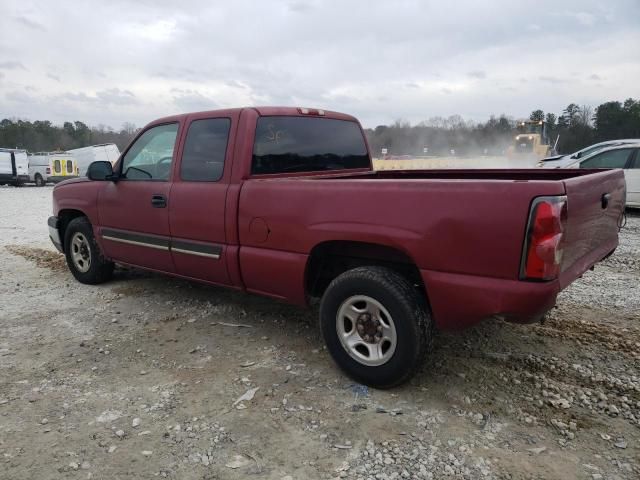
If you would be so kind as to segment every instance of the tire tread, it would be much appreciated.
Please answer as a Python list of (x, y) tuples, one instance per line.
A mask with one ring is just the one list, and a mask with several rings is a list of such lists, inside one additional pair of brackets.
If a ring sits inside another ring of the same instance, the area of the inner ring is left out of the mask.
[[(76, 279), (82, 283), (89, 284), (99, 284), (108, 281), (112, 276), (114, 268), (114, 263), (106, 259), (102, 253), (93, 233), (93, 228), (88, 218), (84, 216), (79, 216), (70, 221), (65, 230), (65, 240), (64, 238), (66, 260), (70, 270)], [(72, 234), (77, 231), (82, 231), (91, 243), (91, 246), (96, 258), (92, 258), (91, 266), (88, 272), (84, 273), (76, 271), (70, 256), (69, 245)]]
[[(381, 384), (374, 384), (378, 388), (391, 388), (406, 382), (415, 375), (422, 365), (427, 354), (432, 348), (434, 333), (434, 326), (426, 299), (418, 293), (413, 285), (404, 277), (398, 273), (388, 268), (377, 266), (369, 266), (365, 267), (358, 267), (348, 271), (335, 278), (330, 284), (325, 293), (326, 294), (345, 282), (354, 282), (363, 281), (376, 283), (391, 293), (407, 312), (412, 312), (411, 319), (418, 343), (418, 347), (407, 368), (399, 375), (391, 381)], [(321, 312), (321, 320), (323, 316)]]

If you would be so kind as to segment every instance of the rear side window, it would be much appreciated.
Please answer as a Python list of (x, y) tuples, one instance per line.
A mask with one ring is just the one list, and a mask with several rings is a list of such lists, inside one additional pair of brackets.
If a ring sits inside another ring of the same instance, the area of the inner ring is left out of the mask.
[(59, 173), (61, 173), (61, 164), (60, 160), (54, 160), (54, 164), (53, 162), (54, 168), (54, 172)]
[(584, 161), (580, 165), (581, 168), (624, 168), (626, 164), (632, 149), (628, 148), (623, 149), (619, 149), (602, 152)]
[(227, 118), (217, 118), (215, 119), (206, 119), (193, 121), (190, 125), (188, 130), (182, 157), (181, 170), (181, 179), (187, 181), (217, 181), (223, 176), (225, 157), (231, 121)]
[(370, 167), (369, 158), (363, 135), (357, 123), (343, 120), (313, 117), (295, 117), (277, 116), (259, 118), (257, 123), (252, 162), (252, 174), (266, 174), (304, 172), (340, 169), (363, 168)]
[(73, 163), (69, 160), (67, 160), (66, 163), (66, 167), (67, 173), (73, 173)]

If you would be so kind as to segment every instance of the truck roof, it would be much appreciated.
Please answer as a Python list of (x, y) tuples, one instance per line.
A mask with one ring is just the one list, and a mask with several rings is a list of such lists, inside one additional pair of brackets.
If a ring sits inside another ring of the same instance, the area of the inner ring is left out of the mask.
[[(358, 121), (355, 117), (347, 114), (326, 110), (314, 108), (300, 107), (266, 106), (258, 106), (254, 107), (244, 107), (203, 111), (184, 113), (160, 118), (149, 123), (149, 125), (180, 121), (191, 115), (205, 116), (207, 114), (214, 114), (217, 116), (231, 115), (238, 114), (242, 111), (248, 109), (253, 109), (261, 116), (318, 116), (349, 121)], [(316, 112), (323, 112), (321, 115)]]

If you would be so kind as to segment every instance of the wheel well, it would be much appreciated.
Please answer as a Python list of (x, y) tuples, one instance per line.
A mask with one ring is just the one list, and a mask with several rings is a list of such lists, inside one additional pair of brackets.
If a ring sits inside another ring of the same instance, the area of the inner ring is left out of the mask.
[(363, 266), (383, 266), (398, 272), (418, 287), (423, 296), (425, 292), (422, 278), (417, 267), (411, 258), (400, 250), (384, 245), (363, 242), (343, 241), (328, 241), (315, 246), (310, 254), (307, 264), (305, 285), (307, 294), (312, 297), (321, 297), (333, 279), (346, 271)]
[(69, 223), (74, 219), (80, 217), (85, 216), (85, 214), (79, 210), (65, 209), (58, 212), (58, 229), (63, 250), (64, 250), (64, 241), (66, 229)]

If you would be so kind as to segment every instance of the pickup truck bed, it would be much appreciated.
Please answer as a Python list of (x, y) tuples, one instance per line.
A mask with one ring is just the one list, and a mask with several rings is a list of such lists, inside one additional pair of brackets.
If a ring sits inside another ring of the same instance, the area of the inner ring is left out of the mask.
[(263, 107), (203, 112), (164, 118), (145, 127), (113, 167), (107, 162), (94, 162), (86, 178), (60, 183), (54, 190), (54, 216), (49, 219), (50, 235), (56, 247), (65, 253), (71, 272), (83, 283), (98, 283), (110, 278), (115, 262), (268, 296), (305, 306), (311, 297), (321, 298), (320, 325), (331, 355), (350, 376), (370, 385), (388, 387), (409, 379), (430, 345), (433, 329), (461, 329), (496, 315), (518, 323), (539, 320), (555, 303), (558, 292), (616, 249), (618, 228), (624, 209), (624, 177), (620, 170), (508, 170), (374, 171), (361, 127), (353, 117), (332, 112), (281, 107)]
[[(614, 171), (565, 170), (561, 172), (535, 170), (501, 171), (458, 170), (448, 171), (379, 172), (309, 177), (285, 177), (245, 182), (240, 194), (239, 229), (243, 278), (249, 290), (271, 294), (294, 303), (304, 303), (306, 292), (302, 287), (307, 255), (324, 242), (341, 241), (384, 245), (404, 254), (418, 268), (438, 329), (466, 328), (486, 318), (497, 316), (520, 322), (536, 321), (554, 305), (557, 293), (616, 248), (618, 223), (622, 207), (624, 182), (619, 173)], [(557, 196), (568, 195), (568, 221), (561, 272), (557, 279), (547, 282), (521, 282), (520, 277), (523, 244), (532, 199), (539, 196)], [(302, 254), (305, 258), (291, 258), (292, 265), (298, 262), (296, 287), (288, 282), (292, 271), (265, 275), (266, 270), (277, 272), (287, 254)], [(269, 236), (265, 239), (256, 237), (250, 229), (254, 218), (268, 219)], [(617, 192), (606, 209), (602, 208), (602, 194)], [(254, 249), (244, 258), (244, 246)], [(250, 265), (260, 265), (256, 272)]]

